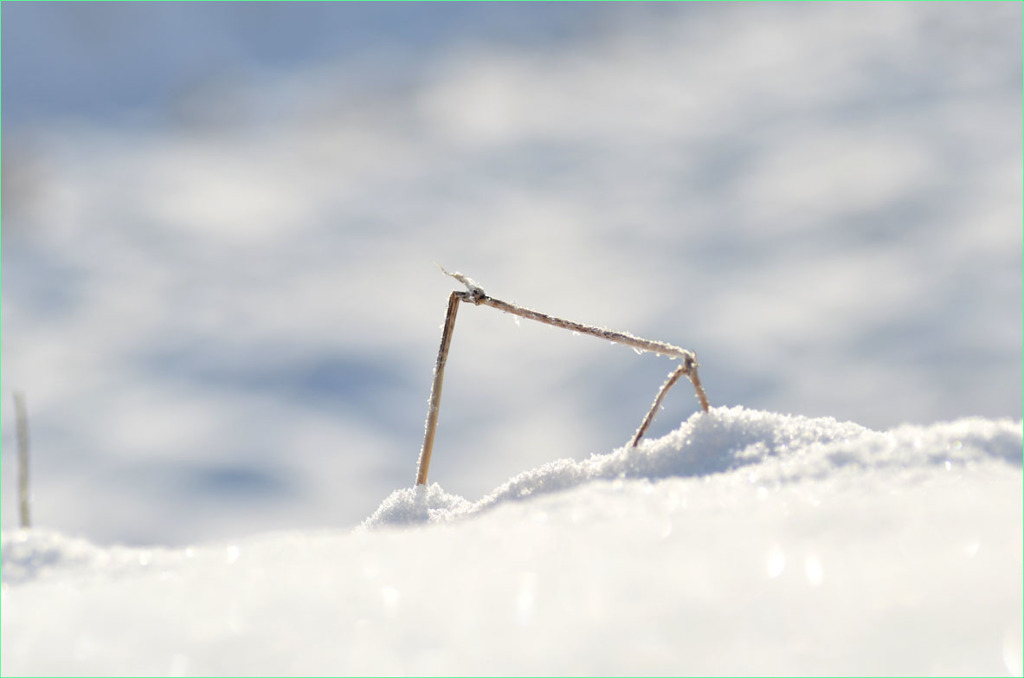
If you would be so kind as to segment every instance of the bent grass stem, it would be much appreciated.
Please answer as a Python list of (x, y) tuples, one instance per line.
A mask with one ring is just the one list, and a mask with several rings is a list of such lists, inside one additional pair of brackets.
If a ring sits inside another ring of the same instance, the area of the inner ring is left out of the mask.
[(441, 267), (442, 272), (460, 281), (467, 287), (467, 291), (453, 291), (450, 296), (432, 383), (424, 440), (419, 459), (416, 485), (426, 485), (437, 426), (445, 367), (451, 344), (459, 303), (464, 302), (486, 306), (520, 317), (556, 327), (626, 345), (642, 351), (649, 351), (681, 360), (681, 364), (669, 376), (660, 388), (651, 407), (633, 437), (631, 444), (636, 447), (649, 428), (668, 391), (684, 375), (690, 379), (703, 411), (708, 411), (709, 404), (697, 372), (698, 365), (695, 354), (691, 351), (663, 342), (644, 339), (625, 332), (619, 332), (556, 317), (488, 296), (481, 287), (471, 279), (459, 273), (450, 273)]

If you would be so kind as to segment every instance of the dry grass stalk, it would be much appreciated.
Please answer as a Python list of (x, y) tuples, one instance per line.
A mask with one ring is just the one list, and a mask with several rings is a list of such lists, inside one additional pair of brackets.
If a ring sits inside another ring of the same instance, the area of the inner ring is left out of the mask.
[(18, 448), (19, 511), (21, 528), (26, 529), (31, 528), (31, 521), (30, 508), (31, 500), (29, 482), (29, 439), (27, 409), (24, 394), (19, 391), (13, 394), (16, 416), (16, 425)]
[(430, 462), (436, 429), (443, 383), (444, 370), (450, 346), (461, 292), (451, 292), (440, 347), (435, 366), (434, 375), (430, 397), (424, 441), (418, 465), (417, 484), (426, 484), (427, 474)]
[(652, 405), (632, 439), (632, 446), (637, 446), (652, 422), (666, 394), (683, 375), (687, 376), (693, 385), (703, 411), (709, 410), (709, 404), (697, 373), (697, 361), (694, 353), (664, 342), (648, 340), (623, 332), (619, 332), (559, 318), (488, 296), (480, 286), (471, 279), (459, 273), (450, 273), (441, 266), (441, 271), (466, 285), (466, 291), (456, 291), (451, 293), (434, 374), (424, 440), (419, 460), (416, 484), (426, 485), (438, 417), (445, 365), (449, 351), (459, 303), (464, 302), (491, 307), (520, 317), (629, 346), (642, 351), (649, 351), (681, 360), (681, 364), (669, 376), (660, 389)]

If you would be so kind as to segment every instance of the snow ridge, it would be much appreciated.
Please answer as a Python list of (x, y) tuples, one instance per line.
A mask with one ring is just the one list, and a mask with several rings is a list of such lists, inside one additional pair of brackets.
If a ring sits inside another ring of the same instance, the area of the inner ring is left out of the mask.
[(877, 432), (849, 423), (728, 407), (693, 416), (673, 433), (635, 448), (625, 447), (581, 461), (562, 459), (516, 476), (476, 503), (446, 492), (438, 484), (394, 491), (359, 528), (271, 533), (178, 549), (103, 547), (39, 528), (2, 532), (2, 675), (1021, 675), (1021, 422), (973, 419)]
[(606, 454), (596, 454), (583, 461), (560, 459), (517, 475), (475, 503), (445, 492), (439, 484), (396, 490), (361, 524), (361, 529), (423, 523), (441, 523), (465, 517), (511, 501), (567, 490), (589, 482), (613, 480), (654, 480), (701, 477), (744, 470), (750, 482), (778, 484), (885, 470), (914, 476), (987, 463), (1000, 463), (1022, 467), (1022, 421), (969, 418), (926, 426), (903, 425), (885, 432), (876, 432), (854, 423), (752, 410), (741, 407), (717, 407), (706, 413), (695, 413), (675, 431), (659, 439), (645, 441), (638, 447), (624, 446)]

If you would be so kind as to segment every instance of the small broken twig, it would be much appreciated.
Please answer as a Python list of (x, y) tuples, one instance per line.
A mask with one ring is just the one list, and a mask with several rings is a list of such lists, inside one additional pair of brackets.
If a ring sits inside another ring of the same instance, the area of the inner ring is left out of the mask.
[(29, 439), (27, 411), (24, 394), (17, 390), (13, 395), (16, 415), (16, 426), (18, 446), (18, 464), (20, 523), (21, 528), (26, 529), (31, 527), (30, 505), (31, 499), (29, 481)]
[(673, 371), (661, 387), (652, 405), (632, 439), (632, 446), (636, 447), (650, 426), (667, 392), (684, 375), (688, 377), (693, 385), (703, 411), (708, 411), (709, 404), (697, 373), (697, 361), (694, 353), (664, 342), (648, 340), (623, 332), (614, 331), (559, 318), (488, 296), (476, 282), (460, 273), (450, 273), (440, 266), (443, 273), (454, 278), (466, 286), (466, 291), (453, 291), (450, 297), (432, 384), (424, 441), (419, 460), (416, 485), (426, 484), (437, 424), (445, 365), (450, 348), (459, 301), (488, 306), (521, 317), (557, 327), (627, 345), (642, 351), (649, 351), (682, 360), (680, 366)]

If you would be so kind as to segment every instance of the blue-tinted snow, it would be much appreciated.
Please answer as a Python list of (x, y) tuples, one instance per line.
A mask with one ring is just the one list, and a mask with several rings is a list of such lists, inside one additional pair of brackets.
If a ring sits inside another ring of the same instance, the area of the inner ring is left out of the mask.
[[(73, 4), (4, 4), (2, 353), (3, 527), (17, 524), (11, 391), (27, 393), (33, 437), (34, 514), (39, 524), (101, 543), (178, 544), (284, 528), (353, 527), (414, 475), (447, 295), (460, 285), (438, 273), (434, 261), (473, 277), (492, 295), (560, 316), (694, 349), (712, 405), (852, 420), (876, 430), (977, 416), (1019, 418), (1021, 410), (1021, 7), (1020, 3), (439, 5)], [(524, 469), (617, 448), (633, 433), (672, 363), (476, 307), (464, 307), (453, 339), (432, 473), (448, 492), (474, 502)], [(668, 397), (650, 436), (673, 432), (697, 407), (682, 386)]]

